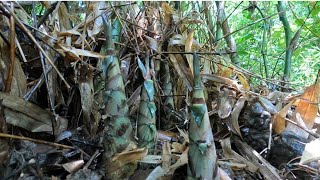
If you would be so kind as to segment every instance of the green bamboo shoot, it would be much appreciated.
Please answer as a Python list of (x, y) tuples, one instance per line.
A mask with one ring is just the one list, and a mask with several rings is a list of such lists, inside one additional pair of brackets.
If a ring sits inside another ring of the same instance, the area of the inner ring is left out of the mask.
[(111, 29), (111, 25), (107, 23), (103, 17), (105, 31), (106, 43), (101, 52), (107, 55), (107, 56), (102, 62), (103, 75), (105, 83), (104, 103), (105, 105), (105, 117), (106, 115), (105, 123), (106, 129), (104, 137), (104, 149), (105, 151), (104, 156), (106, 163), (106, 179), (118, 179), (129, 178), (125, 177), (130, 169), (130, 164), (124, 166), (117, 171), (110, 172), (108, 167), (112, 166), (112, 157), (117, 153), (119, 153), (126, 149), (130, 142), (132, 138), (132, 126), (130, 120), (128, 116), (128, 111), (127, 98), (125, 92), (125, 88), (122, 76), (120, 71), (119, 64), (119, 60), (117, 56), (115, 56), (113, 44), (112, 39)]
[(151, 78), (149, 67), (149, 54), (147, 54), (145, 59), (146, 63), (146, 66), (143, 65), (139, 58), (138, 59), (138, 64), (141, 71), (145, 79), (142, 89), (141, 94), (141, 100), (139, 109), (138, 120), (138, 143), (139, 147), (143, 147), (152, 148), (155, 146), (156, 136), (156, 124), (155, 126), (156, 118), (156, 107), (154, 101), (154, 86), (153, 82)]
[(192, 112), (192, 117), (190, 121), (189, 134), (190, 142), (189, 146), (188, 159), (188, 179), (219, 179), (218, 172), (216, 151), (215, 147), (214, 140), (210, 123), (208, 113), (201, 81), (200, 76), (200, 69), (198, 55), (194, 54), (193, 62), (194, 66), (194, 85), (191, 110)]

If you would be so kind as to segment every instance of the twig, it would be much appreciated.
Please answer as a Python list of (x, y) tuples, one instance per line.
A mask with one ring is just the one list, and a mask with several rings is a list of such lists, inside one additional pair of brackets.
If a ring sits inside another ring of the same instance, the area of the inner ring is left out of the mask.
[(23, 62), (27, 63), (28, 62), (21, 47), (20, 43), (17, 38), (16, 36), (15, 38), (15, 42), (17, 46), (18, 50), (23, 61)]
[[(12, 83), (14, 67), (15, 55), (15, 21), (12, 15), (11, 14), (10, 21), (10, 57), (9, 70), (7, 79), (5, 87), (5, 92), (10, 92), (11, 88), (11, 83)], [(12, 10), (14, 10), (14, 6), (12, 1), (10, 4)]]
[(59, 76), (65, 84), (68, 89), (70, 89), (70, 86), (66, 81), (63, 76), (59, 71), (50, 58), (46, 53), (41, 46), (34, 37), (31, 33), (26, 27), (19, 19), (15, 14), (13, 10), (12, 10), (3, 2), (1, 2), (3, 6), (7, 9), (14, 18), (15, 19), (17, 23), (20, 27), (26, 34), (35, 44), (40, 50), (42, 52), (46, 59), (53, 67), (56, 71)]
[(10, 43), (1, 30), (0, 31), (0, 36), (4, 41), (7, 45), (8, 46), (10, 46)]
[(45, 21), (52, 12), (53, 12), (55, 8), (58, 3), (59, 2), (56, 2), (52, 4), (51, 5), (49, 9), (48, 8), (44, 15), (40, 18), (37, 26), (39, 28)]
[(295, 122), (287, 118), (285, 118), (285, 120), (295, 125), (308, 133), (316, 138), (320, 138), (320, 135), (311, 131), (307, 129)]
[[(33, 94), (42, 84), (44, 80), (45, 76), (46, 75), (43, 75), (48, 73), (52, 70), (52, 66), (49, 67), (44, 70), (46, 71), (43, 71), (43, 73), (39, 79), (39, 80), (35, 86), (32, 87), (34, 88), (32, 88), (24, 95), (23, 99), (27, 100), (25, 101), (29, 101), (29, 100)], [(56, 57), (53, 61), (55, 64), (55, 62), (57, 58)]]
[(35, 139), (30, 138), (21, 136), (13, 135), (4, 133), (0, 133), (0, 137), (3, 138), (10, 138), (14, 139), (25, 140), (41, 144), (43, 144), (56, 147), (67, 149), (77, 149), (74, 147), (70, 146), (57, 143), (55, 143), (47, 141)]
[[(47, 73), (42, 73), (44, 74), (45, 82), (48, 94), (48, 98), (50, 106), (51, 112), (54, 114), (52, 115), (56, 115), (54, 107), (54, 100), (52, 98), (52, 89), (50, 89), (49, 82), (48, 78)], [(39, 53), (41, 62), (43, 70), (43, 72), (45, 72), (47, 68), (46, 67), (45, 62), (43, 56), (43, 55), (40, 51)], [(51, 117), (52, 129), (53, 135), (55, 135), (54, 124), (54, 122), (52, 118)]]
[[(197, 52), (197, 54), (212, 55), (220, 55), (233, 54), (237, 52), (235, 52)], [(194, 52), (161, 52), (157, 54), (152, 55), (154, 56), (160, 54), (194, 54)]]
[[(226, 37), (227, 37), (242, 30), (247, 28), (261, 21), (265, 21), (263, 20), (268, 19), (279, 14), (279, 13), (283, 13), (281, 12), (277, 13), (275, 13), (271, 15), (264, 18), (262, 18), (245, 26), (238, 29), (230, 33), (225, 35), (219, 39), (218, 39), (214, 42), (217, 42), (225, 38)], [(284, 10), (283, 12), (285, 12)]]
[(84, 169), (88, 169), (88, 168), (94, 159), (99, 155), (100, 155), (100, 150), (96, 150), (94, 154), (93, 154), (89, 160), (83, 168)]

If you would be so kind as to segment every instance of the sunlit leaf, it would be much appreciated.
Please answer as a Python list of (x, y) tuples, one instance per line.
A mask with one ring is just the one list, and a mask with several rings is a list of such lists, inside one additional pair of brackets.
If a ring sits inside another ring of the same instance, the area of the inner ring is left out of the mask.
[(304, 121), (306, 125), (309, 129), (311, 129), (314, 123), (314, 121), (317, 115), (318, 109), (318, 100), (320, 93), (320, 80), (318, 80), (315, 84), (310, 86), (306, 88), (304, 93), (300, 99), (300, 101), (297, 106), (296, 111), (300, 113), (301, 117)]
[[(238, 135), (242, 138), (242, 137), (239, 124), (238, 119), (241, 111), (244, 105), (247, 98), (245, 97), (240, 97), (234, 106), (234, 107), (231, 113), (231, 123), (229, 124), (228, 125), (234, 133)], [(228, 122), (228, 119), (227, 120)]]
[(164, 13), (164, 21), (166, 24), (170, 24), (171, 20), (171, 16), (174, 12), (173, 8), (168, 4), (166, 3), (162, 3), (162, 6), (161, 7)]
[(143, 36), (147, 39), (147, 40), (149, 48), (155, 51), (156, 52), (158, 52), (158, 44), (157, 40), (146, 35)]
[(147, 155), (148, 151), (148, 149), (146, 148), (140, 148), (142, 149), (138, 149), (126, 152), (116, 154), (112, 159), (112, 166), (108, 166), (112, 168), (112, 170), (116, 170), (121, 167), (128, 163), (137, 162), (137, 161), (142, 159)]
[(238, 72), (237, 71), (237, 75), (239, 79), (239, 80), (241, 83), (244, 89), (248, 91), (249, 89), (250, 91), (250, 85), (248, 83), (246, 78), (242, 73)]
[(285, 118), (287, 113), (289, 109), (293, 103), (295, 101), (292, 101), (289, 103), (277, 113), (276, 114), (272, 116), (273, 120), (273, 127), (274, 131), (278, 134), (281, 134), (285, 129)]
[[(186, 39), (185, 48), (185, 52), (191, 52), (193, 40), (194, 30), (193, 28), (188, 35)], [(189, 54), (186, 54), (188, 64), (192, 74), (193, 76), (193, 55)]]
[(185, 45), (186, 38), (185, 38), (180, 34), (176, 34), (174, 35), (170, 38), (168, 46), (180, 45), (182, 45), (180, 46)]
[(301, 164), (305, 164), (309, 162), (315, 161), (320, 159), (320, 155), (319, 151), (320, 147), (320, 140), (319, 138), (312, 141), (311, 142), (306, 144), (305, 149), (301, 157), (300, 162)]
[(61, 44), (59, 44), (60, 47), (64, 52), (70, 60), (75, 61), (79, 60), (80, 58), (80, 56), (84, 56), (98, 58), (105, 58), (106, 56), (102, 54), (95, 52), (82, 49), (77, 49), (73, 47), (68, 47)]
[(218, 114), (220, 118), (224, 119), (228, 117), (231, 113), (235, 103), (235, 92), (232, 90), (228, 88), (224, 88), (223, 90), (219, 92), (219, 101), (218, 106), (219, 106), (218, 110)]

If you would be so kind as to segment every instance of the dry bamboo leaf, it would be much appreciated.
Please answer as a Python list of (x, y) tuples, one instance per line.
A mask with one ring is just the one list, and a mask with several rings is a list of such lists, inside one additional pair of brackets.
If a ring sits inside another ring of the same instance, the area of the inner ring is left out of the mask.
[[(191, 50), (193, 42), (194, 29), (191, 29), (191, 30), (186, 39), (185, 48), (185, 52), (191, 52)], [(193, 55), (189, 54), (186, 54), (188, 64), (191, 71), (193, 77)]]
[(141, 85), (137, 87), (135, 91), (134, 91), (130, 97), (127, 102), (128, 106), (129, 107), (135, 103), (133, 102), (137, 102), (136, 101), (140, 95), (141, 91), (141, 89), (142, 85)]
[(190, 82), (187, 77), (187, 76), (182, 70), (179, 63), (178, 62), (176, 58), (173, 54), (169, 54), (170, 59), (173, 64), (175, 69), (179, 75), (182, 80), (183, 78), (183, 81), (185, 85), (188, 89), (190, 91), (192, 91), (192, 87)]
[(177, 142), (173, 142), (171, 146), (172, 146), (172, 152), (175, 153), (183, 153), (184, 151), (187, 147), (184, 145)]
[(147, 155), (148, 151), (149, 150), (145, 148), (142, 148), (138, 149), (126, 152), (116, 154), (112, 159), (112, 165), (108, 166), (111, 168), (110, 171), (115, 171), (119, 169), (121, 167), (127, 164), (131, 163), (136, 162), (142, 159)]
[(247, 144), (246, 143), (239, 140), (240, 139), (235, 139), (235, 143), (237, 147), (243, 156), (247, 158), (257, 167), (259, 172), (263, 175), (265, 179), (270, 180), (278, 180), (282, 179), (279, 175), (274, 167), (267, 161), (257, 152)]
[[(302, 137), (303, 138), (308, 139), (309, 133), (299, 127), (294, 124), (290, 123), (288, 123), (286, 127), (286, 130), (284, 131), (291, 131), (295, 133), (298, 137)], [(299, 113), (295, 112), (292, 115), (291, 120), (295, 122), (299, 125), (305, 129), (309, 129), (306, 126)]]
[[(27, 91), (27, 79), (25, 75), (20, 62), (18, 58), (16, 58), (14, 59), (13, 72), (13, 78), (11, 83), (10, 92), (11, 95), (15, 95), (20, 97), (24, 96)], [(2, 74), (5, 78), (5, 80), (8, 76), (9, 70), (9, 56), (9, 52), (7, 48), (9, 48), (6, 46), (2, 46), (0, 50), (1, 51), (0, 56), (0, 62), (1, 60), (0, 67), (1, 71), (2, 69)]]
[(94, 95), (93, 82), (93, 72), (94, 68), (89, 64), (89, 65), (86, 64), (82, 64), (80, 68), (79, 91), (80, 89), (81, 102), (82, 112), (83, 110), (84, 123), (86, 126), (91, 136), (94, 136), (96, 132), (98, 126), (98, 122), (94, 120), (91, 120), (91, 116), (93, 104)]
[(149, 18), (149, 21), (153, 21), (153, 23), (151, 23), (150, 27), (150, 31), (151, 31), (155, 33), (153, 37), (155, 38), (159, 38), (160, 37), (160, 33), (162, 30), (161, 31), (160, 13), (158, 9), (159, 8), (156, 8), (149, 6), (147, 9), (146, 13), (148, 18)]
[(169, 24), (171, 23), (171, 16), (174, 12), (173, 8), (169, 5), (167, 3), (163, 3), (161, 6), (162, 9), (164, 13), (164, 23), (168, 25)]
[(160, 130), (157, 130), (157, 138), (162, 141), (176, 141), (177, 139), (177, 134), (173, 132)]
[(225, 171), (219, 167), (218, 169), (218, 173), (220, 176), (220, 180), (231, 180), (231, 179)]
[(288, 96), (288, 93), (279, 91), (272, 91), (267, 97), (267, 99), (271, 100), (273, 102), (279, 99), (280, 98), (284, 98)]
[(156, 52), (158, 52), (158, 42), (156, 41), (157, 40), (146, 35), (143, 36), (146, 38), (146, 39), (148, 43), (149, 48), (155, 51)]
[(81, 36), (81, 35), (77, 30), (73, 29), (69, 30), (60, 32), (57, 32), (57, 36), (60, 37), (69, 36), (74, 35)]
[(59, 8), (58, 11), (59, 18), (57, 19), (59, 23), (61, 30), (66, 30), (71, 29), (70, 16), (70, 12), (69, 14), (68, 9), (65, 3), (61, 3), (60, 6), (56, 6)]
[(174, 35), (170, 38), (168, 46), (174, 46), (176, 45), (181, 46), (185, 45), (186, 40), (185, 36), (184, 38), (181, 34), (176, 34)]
[(66, 58), (69, 58), (69, 60), (74, 61), (76, 61), (80, 59), (80, 56), (84, 56), (98, 58), (106, 58), (106, 56), (102, 54), (95, 52), (90, 51), (81, 49), (77, 49), (73, 47), (68, 47), (61, 44), (59, 44), (59, 45), (66, 55)]
[(217, 75), (222, 76), (220, 77), (230, 78), (233, 73), (233, 68), (227, 67), (223, 66), (225, 65), (218, 64), (217, 67)]
[(0, 92), (0, 99), (3, 99), (3, 105), (5, 108), (5, 114), (7, 123), (26, 129), (32, 132), (52, 132), (51, 116), (48, 111), (47, 111), (43, 109), (38, 106), (26, 101), (23, 99), (16, 96), (13, 96), (6, 93)]
[(219, 166), (228, 166), (232, 168), (232, 169), (239, 170), (243, 169), (247, 167), (247, 165), (241, 163), (237, 163), (226, 161), (218, 160), (217, 162)]
[(245, 89), (247, 91), (251, 90), (250, 89), (250, 85), (248, 83), (246, 78), (242, 73), (238, 72), (237, 71), (237, 75), (239, 79), (239, 80), (241, 83), (243, 87), (243, 89)]
[(185, 142), (189, 143), (189, 137), (188, 132), (184, 131), (186, 130), (181, 130), (181, 129), (177, 127), (177, 128), (179, 132), (181, 137), (182, 136), (184, 138)]
[(241, 89), (237, 82), (234, 80), (232, 80), (228, 78), (223, 77), (213, 74), (201, 74), (201, 76), (202, 78), (210, 80), (215, 82), (224, 84), (229, 85), (234, 88), (239, 92), (241, 92)]
[(268, 99), (261, 97), (259, 97), (259, 101), (263, 108), (271, 114), (276, 114), (277, 112), (277, 108), (272, 104), (273, 103), (268, 100)]
[[(242, 97), (239, 98), (234, 107), (231, 113), (231, 118), (228, 118), (227, 120), (227, 124), (232, 131), (236, 134), (240, 136), (242, 139), (242, 137), (238, 121), (238, 118), (242, 109), (247, 98), (242, 96)], [(231, 122), (228, 121), (232, 120), (231, 121)]]
[(151, 173), (150, 173), (146, 179), (147, 180), (152, 180), (159, 179), (163, 176), (165, 175), (165, 171), (161, 166), (157, 166), (154, 170), (153, 169)]
[(184, 152), (182, 153), (180, 157), (175, 164), (171, 165), (170, 167), (170, 171), (165, 173), (167, 174), (165, 175), (172, 175), (175, 171), (178, 168), (188, 163), (188, 154), (189, 148), (190, 147), (186, 148)]
[[(2, 166), (6, 164), (8, 159), (9, 151), (8, 139), (2, 138), (0, 138), (0, 166)], [(2, 104), (3, 100), (4, 99), (0, 99), (0, 133), (7, 133), (7, 126), (4, 114), (4, 108)]]
[(292, 101), (289, 103), (277, 113), (276, 114), (272, 116), (273, 120), (273, 127), (274, 131), (278, 134), (281, 134), (285, 129), (285, 118), (288, 111), (294, 101)]
[(230, 138), (226, 138), (226, 139), (221, 140), (221, 143), (220, 141), (222, 147), (223, 153), (226, 158), (230, 158), (231, 159), (230, 161), (232, 162), (246, 164), (246, 168), (251, 172), (254, 173), (259, 169), (254, 164), (244, 158), (236, 152), (232, 150), (231, 145)]
[(158, 155), (146, 155), (146, 156), (142, 158), (139, 162), (141, 163), (154, 164), (161, 164), (162, 162), (162, 156)]
[(137, 31), (137, 37), (142, 37), (145, 33), (146, 31), (143, 30), (147, 30), (148, 25), (148, 21), (145, 17), (145, 11), (140, 11), (140, 12), (137, 17), (136, 19), (137, 23), (137, 25), (141, 27), (142, 28), (139, 28), (135, 31)]
[(224, 119), (228, 117), (231, 113), (234, 106), (235, 102), (236, 93), (231, 89), (227, 88), (223, 88), (223, 90), (219, 92), (218, 110), (218, 114), (220, 118)]
[(29, 15), (24, 9), (16, 8), (15, 11), (20, 20), (26, 24), (30, 23), (29, 22), (29, 19), (27, 18), (31, 17)]
[(296, 112), (300, 113), (301, 117), (304, 121), (309, 130), (310, 129), (313, 127), (314, 121), (317, 115), (318, 109), (318, 100), (320, 93), (320, 77), (319, 77), (316, 83), (306, 88), (304, 93), (300, 99), (300, 101), (297, 106), (296, 108)]
[(170, 169), (171, 161), (171, 151), (170, 144), (169, 142), (165, 142), (162, 147), (162, 167), (166, 172), (170, 170), (169, 167)]
[[(106, 11), (102, 10), (102, 9), (106, 8), (106, 3), (103, 1), (99, 1), (101, 2), (92, 2), (90, 5), (93, 11), (93, 18), (96, 18), (95, 20), (93, 26), (92, 30), (88, 29), (87, 28), (88, 35), (95, 43), (95, 36), (101, 32), (103, 24), (102, 17), (100, 17), (99, 16)], [(98, 17), (97, 19), (96, 17)]]
[(84, 160), (77, 160), (75, 161), (69, 162), (62, 165), (63, 168), (70, 173), (74, 173), (80, 169), (84, 163)]
[(320, 139), (316, 139), (308, 143), (307, 143), (304, 150), (301, 158), (299, 163), (303, 164), (307, 164), (308, 163), (316, 160), (320, 160), (320, 155), (319, 151), (320, 147)]

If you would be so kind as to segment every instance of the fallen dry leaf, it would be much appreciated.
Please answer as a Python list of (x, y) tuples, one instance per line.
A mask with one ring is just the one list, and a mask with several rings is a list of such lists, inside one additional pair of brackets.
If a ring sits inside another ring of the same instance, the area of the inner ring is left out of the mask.
[(164, 141), (176, 141), (177, 139), (177, 134), (169, 131), (158, 130), (157, 132), (157, 136), (159, 140)]
[(234, 106), (234, 107), (231, 113), (231, 118), (227, 118), (226, 122), (229, 127), (232, 131), (233, 132), (238, 135), (242, 138), (242, 137), (238, 120), (238, 118), (247, 98), (242, 96), (243, 97), (240, 97)]
[(236, 94), (232, 89), (226, 88), (222, 88), (224, 89), (219, 92), (218, 114), (220, 118), (224, 119), (228, 117), (231, 113), (235, 103), (235, 98)]
[[(194, 29), (191, 29), (191, 30), (186, 39), (185, 48), (185, 52), (191, 52), (192, 48), (193, 41)], [(187, 61), (192, 74), (193, 76), (193, 55), (191, 54), (186, 54)]]
[(171, 154), (172, 156), (171, 151), (170, 144), (169, 142), (165, 142), (162, 147), (162, 167), (166, 172), (170, 170), (169, 167), (170, 169), (171, 161)]
[(164, 23), (166, 24), (170, 24), (171, 22), (171, 16), (174, 12), (173, 8), (168, 4), (167, 3), (163, 3), (161, 6), (162, 9), (164, 13)]
[(86, 50), (81, 49), (77, 49), (73, 47), (68, 47), (61, 44), (59, 44), (59, 47), (62, 49), (69, 60), (74, 61), (80, 60), (80, 56), (92, 57), (97, 58), (106, 58), (106, 56), (99, 53)]
[(237, 77), (238, 75), (239, 80), (241, 83), (243, 87), (243, 89), (247, 90), (246, 91), (250, 90), (250, 86), (247, 81), (246, 77), (241, 73), (239, 72), (237, 72)]
[(296, 112), (300, 113), (301, 117), (304, 121), (309, 130), (310, 129), (313, 127), (314, 121), (317, 115), (318, 109), (318, 100), (320, 93), (320, 82), (319, 77), (317, 81), (314, 85), (312, 85), (310, 86), (305, 89), (304, 93), (300, 99), (299, 103), (298, 103), (296, 108)]
[(82, 160), (78, 160), (70, 162), (69, 162), (62, 165), (63, 168), (70, 173), (74, 173), (81, 168), (84, 163), (84, 161)]
[(306, 144), (305, 149), (303, 152), (302, 156), (299, 163), (304, 164), (320, 159), (320, 155), (319, 151), (320, 147), (320, 139), (316, 139), (312, 141), (311, 142)]
[(109, 166), (113, 169), (109, 171), (117, 170), (121, 167), (129, 163), (138, 161), (142, 159), (147, 155), (148, 151), (149, 150), (145, 148), (142, 148), (138, 149), (126, 152), (116, 154), (112, 159), (112, 165)]
[(182, 153), (187, 147), (185, 145), (175, 142), (173, 142), (171, 146), (172, 146), (172, 152), (175, 153)]
[(287, 113), (289, 109), (293, 103), (295, 101), (292, 101), (289, 103), (277, 113), (276, 114), (272, 116), (273, 120), (273, 127), (274, 131), (278, 134), (281, 134), (285, 129), (285, 118)]

